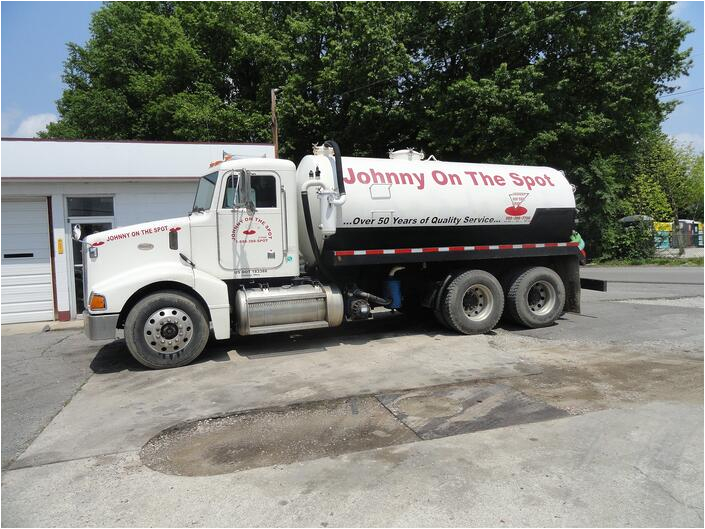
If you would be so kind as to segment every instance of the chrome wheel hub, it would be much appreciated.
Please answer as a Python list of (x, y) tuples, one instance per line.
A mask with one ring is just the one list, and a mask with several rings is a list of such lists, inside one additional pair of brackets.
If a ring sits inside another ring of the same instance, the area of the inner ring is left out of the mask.
[(161, 354), (169, 354), (183, 349), (191, 340), (193, 336), (193, 324), (191, 319), (186, 312), (180, 309), (172, 307), (166, 307), (156, 311), (147, 318), (144, 327), (144, 338), (149, 347), (154, 351)]
[(494, 298), (490, 289), (484, 285), (480, 284), (476, 284), (470, 286), (466, 291), (463, 297), (463, 309), (467, 317), (473, 321), (482, 321), (488, 317), (492, 311), (494, 302)]

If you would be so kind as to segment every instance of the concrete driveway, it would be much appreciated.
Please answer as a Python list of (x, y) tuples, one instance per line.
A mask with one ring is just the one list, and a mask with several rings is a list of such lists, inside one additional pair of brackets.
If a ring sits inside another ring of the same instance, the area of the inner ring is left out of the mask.
[(552, 328), (527, 330), (504, 324), (492, 334), (468, 337), (451, 334), (430, 321), (387, 314), (376, 321), (347, 325), (343, 328), (215, 342), (196, 364), (171, 371), (146, 371), (130, 358), (122, 341), (102, 344), (87, 342), (77, 330), (9, 336), (2, 332), (3, 526), (512, 526), (628, 526), (703, 526), (703, 272), (697, 268), (586, 268), (584, 276), (611, 280), (608, 293), (583, 292), (583, 314), (567, 314)]

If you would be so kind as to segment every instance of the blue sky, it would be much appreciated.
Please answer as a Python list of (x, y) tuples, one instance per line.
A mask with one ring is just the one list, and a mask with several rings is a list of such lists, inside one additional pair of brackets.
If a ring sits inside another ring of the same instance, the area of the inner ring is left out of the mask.
[[(45, 127), (48, 122), (56, 119), (56, 102), (62, 91), (61, 75), (63, 62), (66, 58), (66, 44), (69, 40), (83, 45), (89, 36), (90, 14), (101, 6), (101, 2), (19, 2), (3, 1), (0, 5), (1, 25), (1, 83), (2, 136), (30, 137)], [(677, 17), (688, 21), (696, 31), (686, 38), (683, 48), (692, 47), (694, 65), (689, 75), (673, 83), (681, 87), (678, 91), (697, 90), (677, 97), (682, 103), (663, 125), (663, 130), (683, 143), (691, 143), (698, 150), (703, 150), (703, 121), (704, 53), (703, 1), (677, 2), (674, 12)]]

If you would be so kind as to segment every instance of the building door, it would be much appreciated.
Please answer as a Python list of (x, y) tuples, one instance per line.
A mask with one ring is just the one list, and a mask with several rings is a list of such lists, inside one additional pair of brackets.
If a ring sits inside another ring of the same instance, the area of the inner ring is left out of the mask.
[[(81, 231), (81, 239), (92, 234), (112, 229), (114, 225), (114, 218), (113, 197), (92, 197), (81, 196), (77, 197), (67, 197), (67, 233), (72, 235), (74, 226), (80, 225)], [(82, 244), (72, 239), (71, 268), (73, 275), (71, 283), (73, 287), (71, 304), (73, 313), (79, 315), (84, 311), (86, 300), (83, 285), (83, 261)]]
[(54, 317), (54, 308), (50, 248), (50, 240), (47, 201), (46, 197), (21, 199), (3, 199), (1, 219), (2, 227), (1, 248), (2, 256), (1, 275), (2, 279), (1, 298), (2, 324), (39, 321), (51, 321)]

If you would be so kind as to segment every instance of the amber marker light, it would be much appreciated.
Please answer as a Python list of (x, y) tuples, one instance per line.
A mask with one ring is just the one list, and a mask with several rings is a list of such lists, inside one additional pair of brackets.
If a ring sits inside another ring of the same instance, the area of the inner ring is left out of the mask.
[(89, 301), (89, 308), (92, 310), (105, 310), (107, 306), (106, 300), (105, 296), (98, 294), (91, 293)]

